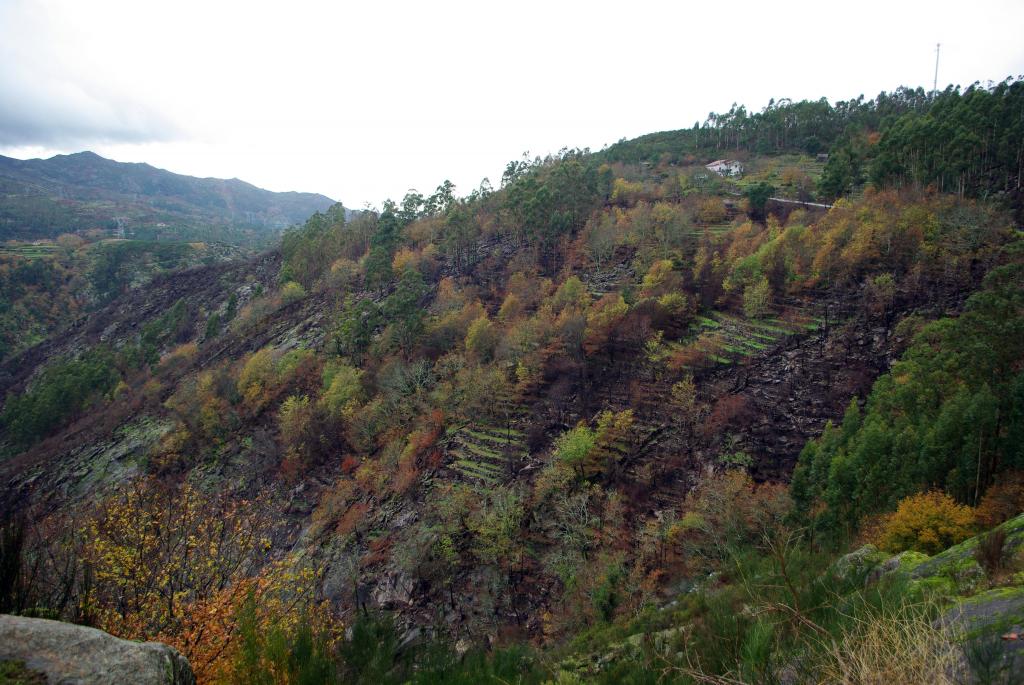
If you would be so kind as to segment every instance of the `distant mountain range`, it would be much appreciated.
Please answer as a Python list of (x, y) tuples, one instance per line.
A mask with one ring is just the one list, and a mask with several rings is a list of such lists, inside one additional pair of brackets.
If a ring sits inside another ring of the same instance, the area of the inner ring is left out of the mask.
[(99, 229), (128, 237), (165, 240), (216, 240), (255, 247), (275, 237), (281, 230), (333, 205), (335, 201), (321, 194), (294, 192), (271, 192), (237, 179), (198, 178), (173, 173), (144, 163), (120, 163), (87, 151), (44, 159), (21, 160), (0, 156), (0, 239), (35, 239)]

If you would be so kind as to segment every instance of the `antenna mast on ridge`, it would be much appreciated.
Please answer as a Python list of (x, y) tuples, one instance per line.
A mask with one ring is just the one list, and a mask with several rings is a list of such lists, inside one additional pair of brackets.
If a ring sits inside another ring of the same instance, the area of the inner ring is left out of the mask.
[(937, 78), (939, 61), (940, 43), (936, 43), (936, 53), (935, 72), (933, 84), (933, 96), (937, 91)]

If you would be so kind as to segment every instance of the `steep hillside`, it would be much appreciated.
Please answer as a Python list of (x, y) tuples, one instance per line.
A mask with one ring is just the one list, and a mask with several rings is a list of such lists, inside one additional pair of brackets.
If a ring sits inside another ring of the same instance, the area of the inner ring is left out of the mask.
[[(939, 192), (921, 182), (879, 180), (829, 206), (773, 201), (781, 189), (819, 193), (828, 169), (805, 150), (783, 155), (752, 156), (743, 179), (717, 177), (699, 159), (648, 157), (626, 162), (580, 151), (508, 164), (501, 188), (457, 197), (451, 184), (351, 218), (338, 204), (285, 234), (279, 249), (242, 262), (203, 265), (129, 289), (61, 333), (0, 363), (2, 509), (20, 570), (0, 610), (51, 612), (122, 636), (160, 639), (185, 653), (201, 681), (246, 682), (272, 671), (300, 683), (307, 668), (357, 682), (578, 682), (822, 682), (802, 668), (855, 668), (828, 646), (877, 638), (878, 654), (906, 654), (914, 644), (884, 641), (932, 625), (936, 588), (948, 599), (1020, 586), (1019, 523), (1006, 524), (1003, 542), (968, 543), (984, 573), (971, 587), (941, 560), (916, 564), (1024, 510), (1024, 247), (1004, 197)], [(908, 570), (899, 587), (865, 591), (864, 575), (829, 572), (833, 559), (868, 539), (888, 553), (864, 571)], [(950, 652), (948, 638), (927, 629), (929, 655)], [(498, 649), (491, 658), (463, 654)]]
[(64, 235), (57, 241), (7, 242), (0, 249), (0, 360), (43, 341), (81, 316), (86, 316), (130, 290), (140, 287), (156, 276), (202, 265), (245, 258), (250, 253), (243, 248), (223, 243), (150, 241), (105, 238), (88, 242), (76, 236)]
[(45, 159), (19, 160), (0, 156), (0, 239), (37, 239), (93, 229), (99, 229), (142, 239), (187, 240), (216, 240), (249, 246), (263, 245), (279, 231), (329, 207), (334, 201), (324, 196), (310, 193), (266, 191), (237, 179), (202, 179), (176, 174), (144, 164), (114, 162), (88, 151)]

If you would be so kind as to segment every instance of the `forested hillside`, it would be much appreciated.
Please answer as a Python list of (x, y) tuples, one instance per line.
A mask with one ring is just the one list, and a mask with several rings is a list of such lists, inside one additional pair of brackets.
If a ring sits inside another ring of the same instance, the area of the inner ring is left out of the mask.
[[(682, 682), (906, 682), (910, 672), (931, 682), (1014, 682), (1011, 658), (1024, 615), (1022, 513), (1024, 504), (1024, 239), (1019, 222), (1024, 106), (1020, 81), (931, 94), (905, 88), (870, 101), (775, 103), (753, 116), (737, 109), (690, 129), (625, 141), (597, 153), (575, 150), (509, 163), (497, 189), (486, 183), (464, 196), (449, 182), (352, 217), (336, 204), (284, 234), (280, 247), (248, 261), (205, 265), (120, 291), (92, 316), (0, 363), (3, 513), (0, 611), (52, 616), (102, 627), (117, 636), (166, 641), (186, 654), (201, 682)], [(704, 165), (723, 156), (743, 157), (742, 177), (719, 177)]]
[(810, 155), (829, 153), (823, 176), (818, 186), (819, 196), (828, 200), (860, 189), (870, 180), (876, 187), (933, 186), (938, 190), (962, 196), (996, 198), (1016, 210), (1018, 222), (1022, 216), (1021, 178), (1024, 173), (1024, 145), (1020, 117), (1024, 88), (1019, 80), (1009, 79), (988, 88), (977, 83), (964, 90), (952, 87), (930, 96), (922, 89), (901, 88), (866, 101), (863, 96), (833, 105), (826, 101), (773, 101), (760, 112), (752, 113), (734, 105), (727, 113), (713, 113), (690, 129), (653, 134), (614, 145), (601, 153), (607, 161), (678, 163), (709, 155), (776, 155), (801, 151)]

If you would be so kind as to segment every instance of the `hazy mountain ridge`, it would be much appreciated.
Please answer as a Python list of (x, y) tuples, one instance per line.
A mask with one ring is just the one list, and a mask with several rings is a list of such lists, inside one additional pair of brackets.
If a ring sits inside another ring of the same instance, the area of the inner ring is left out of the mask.
[(335, 203), (331, 198), (313, 193), (268, 191), (238, 179), (198, 178), (174, 173), (143, 163), (120, 163), (87, 151), (44, 159), (21, 160), (0, 156), (0, 239), (36, 239), (95, 228), (111, 230), (120, 228), (137, 237), (172, 239), (222, 238), (230, 242), (259, 243), (279, 231)]

